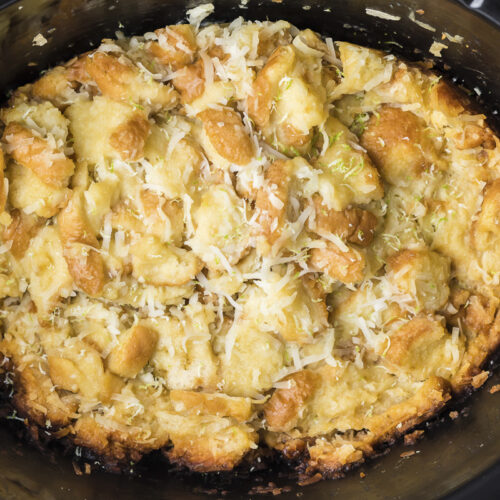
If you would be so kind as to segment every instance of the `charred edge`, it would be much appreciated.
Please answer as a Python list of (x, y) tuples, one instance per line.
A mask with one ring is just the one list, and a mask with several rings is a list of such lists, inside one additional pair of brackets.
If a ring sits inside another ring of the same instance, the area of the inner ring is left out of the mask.
[[(404, 436), (415, 430), (430, 430), (440, 425), (446, 420), (445, 413), (450, 410), (456, 410), (461, 414), (466, 413), (469, 398), (479, 390), (470, 385), (464, 386), (446, 403), (429, 408), (423, 415), (417, 416), (404, 423), (401, 429), (380, 438), (370, 444), (370, 449), (364, 450), (362, 459), (334, 468), (316, 465), (311, 467), (308, 446), (321, 437), (331, 438), (332, 435), (298, 439), (291, 449), (279, 451), (265, 447), (249, 452), (233, 470), (217, 472), (195, 472), (195, 464), (169, 460), (165, 453), (169, 447), (145, 453), (132, 449), (125, 460), (116, 460), (109, 456), (102, 456), (89, 448), (77, 445), (74, 436), (57, 437), (57, 431), (62, 429), (54, 427), (49, 430), (34, 421), (29, 414), (29, 408), (21, 403), (14, 389), (16, 385), (15, 369), (10, 362), (4, 362), (0, 374), (0, 422), (3, 418), (16, 438), (36, 449), (54, 464), (59, 456), (70, 457), (77, 466), (92, 471), (101, 471), (135, 477), (150, 476), (152, 472), (164, 477), (165, 472), (189, 484), (195, 492), (217, 495), (226, 493), (245, 480), (251, 480), (254, 485), (248, 494), (278, 494), (292, 490), (290, 484), (305, 486), (324, 479), (339, 479), (366, 461), (380, 457), (390, 452), (392, 446), (401, 442)], [(483, 367), (493, 371), (500, 365), (500, 352), (496, 351), (489, 356)], [(289, 483), (279, 487), (275, 481)], [(136, 460), (129, 460), (133, 455)]]

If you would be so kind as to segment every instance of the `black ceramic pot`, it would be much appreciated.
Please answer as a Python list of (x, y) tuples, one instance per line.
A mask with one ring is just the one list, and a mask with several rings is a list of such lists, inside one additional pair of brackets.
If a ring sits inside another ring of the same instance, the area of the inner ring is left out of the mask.
[[(449, 496), (456, 500), (476, 496), (481, 499), (500, 499), (500, 393), (491, 395), (487, 387), (500, 383), (500, 376), (497, 372), (483, 388), (458, 406), (460, 418), (450, 419), (448, 410), (426, 428), (425, 438), (412, 448), (417, 452), (412, 457), (400, 458), (401, 453), (410, 449), (397, 444), (390, 453), (346, 474), (343, 480), (321, 482), (305, 487), (296, 486), (280, 468), (255, 474), (211, 475), (201, 477), (166, 473), (167, 465), (151, 458), (140, 476), (125, 477), (102, 472), (78, 476), (73, 470), (71, 456), (53, 458), (18, 439), (12, 426), (0, 420), (0, 498), (15, 500), (29, 498), (56, 499), (170, 499), (187, 500), (201, 497), (216, 486), (225, 491), (225, 498), (245, 498), (253, 486), (273, 481), (279, 486), (292, 486), (291, 491), (285, 491), (280, 498), (330, 499), (334, 497), (360, 499), (406, 498), (431, 499)], [(436, 62), (437, 67), (471, 91), (488, 115), (492, 126), (500, 131), (500, 0), (368, 0), (282, 0), (281, 4), (266, 0), (249, 0), (245, 6), (241, 0), (214, 0), (215, 12), (207, 21), (229, 21), (241, 15), (247, 19), (285, 19), (303, 28), (308, 27), (334, 38), (389, 50), (410, 60), (432, 58), (428, 50), (433, 40), (441, 41), (441, 32), (464, 36), (463, 44), (445, 42), (449, 47)], [(203, 2), (198, 0), (38, 0), (0, 1), (0, 102), (10, 89), (34, 79), (40, 71), (87, 50), (122, 26), (126, 34), (139, 34), (164, 25), (183, 21), (186, 9)], [(425, 10), (418, 18), (435, 27), (434, 33), (410, 21), (409, 13), (418, 9)], [(367, 16), (365, 8), (379, 9), (402, 19), (396, 21)], [(32, 39), (41, 32), (49, 42), (41, 47), (33, 46)]]

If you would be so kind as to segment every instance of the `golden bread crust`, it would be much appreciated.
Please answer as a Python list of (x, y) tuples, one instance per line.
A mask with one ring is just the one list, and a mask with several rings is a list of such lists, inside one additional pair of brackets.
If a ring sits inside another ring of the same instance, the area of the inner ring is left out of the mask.
[(199, 26), (186, 24), (164, 27), (143, 36), (104, 41), (98, 48), (44, 74), (39, 80), (18, 89), (0, 113), (0, 288), (2, 304), (0, 372), (12, 372), (12, 405), (28, 426), (87, 449), (118, 467), (158, 449), (172, 462), (197, 472), (228, 471), (273, 449), (309, 477), (332, 477), (372, 456), (417, 425), (441, 411), (452, 397), (484, 383), (484, 364), (500, 345), (500, 142), (458, 89), (432, 73), (381, 52), (345, 42), (324, 41), (310, 30), (298, 31), (286, 21)]

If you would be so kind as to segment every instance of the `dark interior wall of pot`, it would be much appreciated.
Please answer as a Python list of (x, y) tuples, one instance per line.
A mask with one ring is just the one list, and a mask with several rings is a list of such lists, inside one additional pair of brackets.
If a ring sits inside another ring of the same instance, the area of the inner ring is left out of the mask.
[[(240, 0), (214, 0), (215, 12), (207, 21), (229, 21), (240, 15), (248, 19), (286, 19), (300, 27), (309, 27), (334, 38), (382, 48), (414, 60), (432, 57), (428, 50), (434, 40), (449, 45), (435, 64), (470, 89), (487, 111), (492, 122), (496, 121), (500, 107), (500, 33), (493, 23), (467, 11), (455, 0), (362, 1), (358, 0), (283, 0), (281, 4), (267, 0), (249, 0), (245, 6)], [(157, 27), (185, 20), (185, 10), (202, 2), (179, 0), (32, 0), (4, 2), (0, 1), (0, 101), (9, 89), (36, 78), (40, 71), (95, 46), (102, 37), (113, 36), (118, 28), (128, 34), (139, 34)], [(439, 498), (461, 486), (471, 478), (483, 473), (500, 460), (500, 394), (492, 395), (483, 390), (467, 402), (469, 413), (452, 422), (446, 415), (444, 424), (427, 432), (427, 437), (414, 448), (418, 453), (409, 458), (401, 458), (400, 454), (408, 449), (401, 446), (387, 456), (377, 460), (362, 469), (367, 476), (362, 480), (357, 470), (342, 481), (317, 483), (301, 491), (303, 498), (329, 499), (336, 495), (345, 498)], [(56, 499), (97, 498), (199, 498), (201, 494), (193, 492), (193, 479), (165, 478), (161, 471), (155, 477), (131, 480), (99, 473), (91, 476), (74, 476), (70, 458), (53, 463), (42, 457), (38, 451), (20, 444), (0, 422), (0, 498), (52, 498)], [(231, 487), (229, 498), (242, 498), (250, 489), (249, 481), (236, 478)], [(365, 7), (382, 10), (402, 19), (393, 21), (366, 15)], [(425, 10), (417, 18), (435, 27), (434, 33), (409, 20), (410, 11)], [(462, 45), (441, 39), (443, 32), (464, 37)], [(40, 32), (49, 41), (43, 47), (34, 46), (32, 40)], [(490, 497), (482, 490), (479, 498), (498, 498), (499, 487), (489, 486)], [(298, 488), (280, 498), (296, 498)], [(498, 374), (489, 384), (500, 382)]]

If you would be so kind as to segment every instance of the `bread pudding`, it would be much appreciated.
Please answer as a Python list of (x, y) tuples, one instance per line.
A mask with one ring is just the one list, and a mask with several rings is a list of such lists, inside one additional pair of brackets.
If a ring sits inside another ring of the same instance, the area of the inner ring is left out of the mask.
[(308, 475), (330, 476), (375, 454), (378, 449), (442, 410), (450, 399), (485, 380), (484, 364), (500, 343), (500, 142), (464, 93), (423, 65), (411, 64), (380, 51), (322, 37), (308, 29), (301, 31), (287, 22), (245, 22), (240, 18), (229, 24), (178, 24), (139, 36), (104, 39), (99, 47), (45, 73), (36, 82), (17, 88), (1, 111), (0, 274), (1, 311), (0, 364), (16, 413), (29, 427), (88, 449), (108, 463), (124, 464), (160, 449), (170, 461), (198, 472), (231, 470), (244, 460), (254, 462), (266, 450), (282, 456)]

